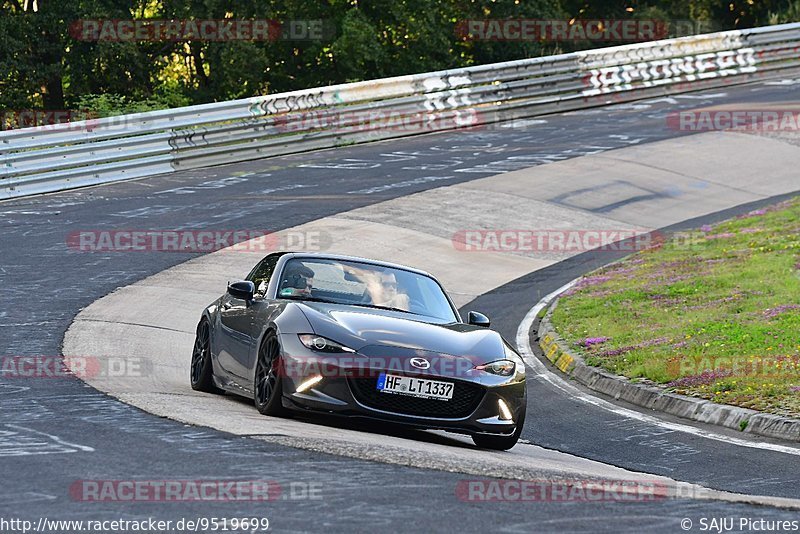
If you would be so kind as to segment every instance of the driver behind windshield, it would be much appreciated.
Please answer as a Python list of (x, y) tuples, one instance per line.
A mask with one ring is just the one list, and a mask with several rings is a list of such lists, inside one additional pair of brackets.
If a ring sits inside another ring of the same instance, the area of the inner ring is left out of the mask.
[(385, 271), (380, 273), (367, 283), (368, 290), (372, 298), (373, 304), (382, 307), (395, 308), (407, 311), (410, 311), (410, 300), (408, 295), (399, 286), (395, 274), (390, 271)]
[(397, 278), (393, 271), (361, 268), (351, 265), (342, 264), (342, 268), (347, 274), (365, 285), (364, 302), (381, 307), (394, 308), (410, 312), (410, 297), (398, 284)]
[(285, 272), (281, 284), (279, 292), (279, 296), (284, 297), (310, 297), (313, 288), (314, 276), (314, 271), (302, 263), (298, 263), (289, 266)]

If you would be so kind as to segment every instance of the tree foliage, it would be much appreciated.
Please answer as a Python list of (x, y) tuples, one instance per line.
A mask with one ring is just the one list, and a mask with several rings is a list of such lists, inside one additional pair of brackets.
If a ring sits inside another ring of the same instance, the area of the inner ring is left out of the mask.
[[(0, 0), (0, 109), (89, 109), (102, 114), (216, 101), (346, 82), (524, 58), (599, 45), (595, 43), (489, 41), (465, 39), (457, 30), (459, 22), (472, 19), (524, 19), (658, 18), (698, 22), (698, 28), (721, 30), (797, 20), (800, 15), (800, 0), (598, 0), (411, 0)], [(325, 30), (315, 39), (234, 40), (218, 41), (189, 40), (93, 41), (76, 39), (69, 29), (78, 21), (91, 19), (116, 20), (147, 19), (270, 19), (280, 21), (322, 21)]]

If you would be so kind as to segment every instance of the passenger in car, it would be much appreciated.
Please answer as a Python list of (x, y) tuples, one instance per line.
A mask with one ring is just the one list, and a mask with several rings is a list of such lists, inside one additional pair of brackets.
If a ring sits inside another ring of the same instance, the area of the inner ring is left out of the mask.
[(305, 265), (299, 263), (291, 265), (284, 275), (279, 292), (279, 296), (286, 296), (305, 297), (310, 296), (313, 288), (315, 272)]

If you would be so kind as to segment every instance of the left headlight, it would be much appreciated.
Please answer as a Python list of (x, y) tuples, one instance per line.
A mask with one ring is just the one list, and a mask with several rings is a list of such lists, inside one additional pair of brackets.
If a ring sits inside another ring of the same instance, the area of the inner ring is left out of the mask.
[(324, 337), (312, 334), (299, 334), (298, 336), (302, 344), (309, 349), (319, 352), (332, 353), (353, 353), (356, 351), (352, 349), (334, 341)]
[(501, 376), (510, 376), (514, 374), (517, 365), (513, 360), (503, 359), (476, 366), (475, 369)]

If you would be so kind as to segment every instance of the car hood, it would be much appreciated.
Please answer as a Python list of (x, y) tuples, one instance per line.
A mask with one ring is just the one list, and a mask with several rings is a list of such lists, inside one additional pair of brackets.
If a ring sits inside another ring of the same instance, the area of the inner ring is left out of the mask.
[(506, 357), (505, 343), (498, 333), (490, 329), (459, 323), (435, 323), (436, 319), (389, 310), (323, 303), (305, 302), (299, 305), (309, 321), (315, 333), (343, 344), (368, 356), (377, 351), (380, 346), (395, 354), (406, 354), (412, 357), (423, 352), (466, 357), (475, 363), (484, 363)]

